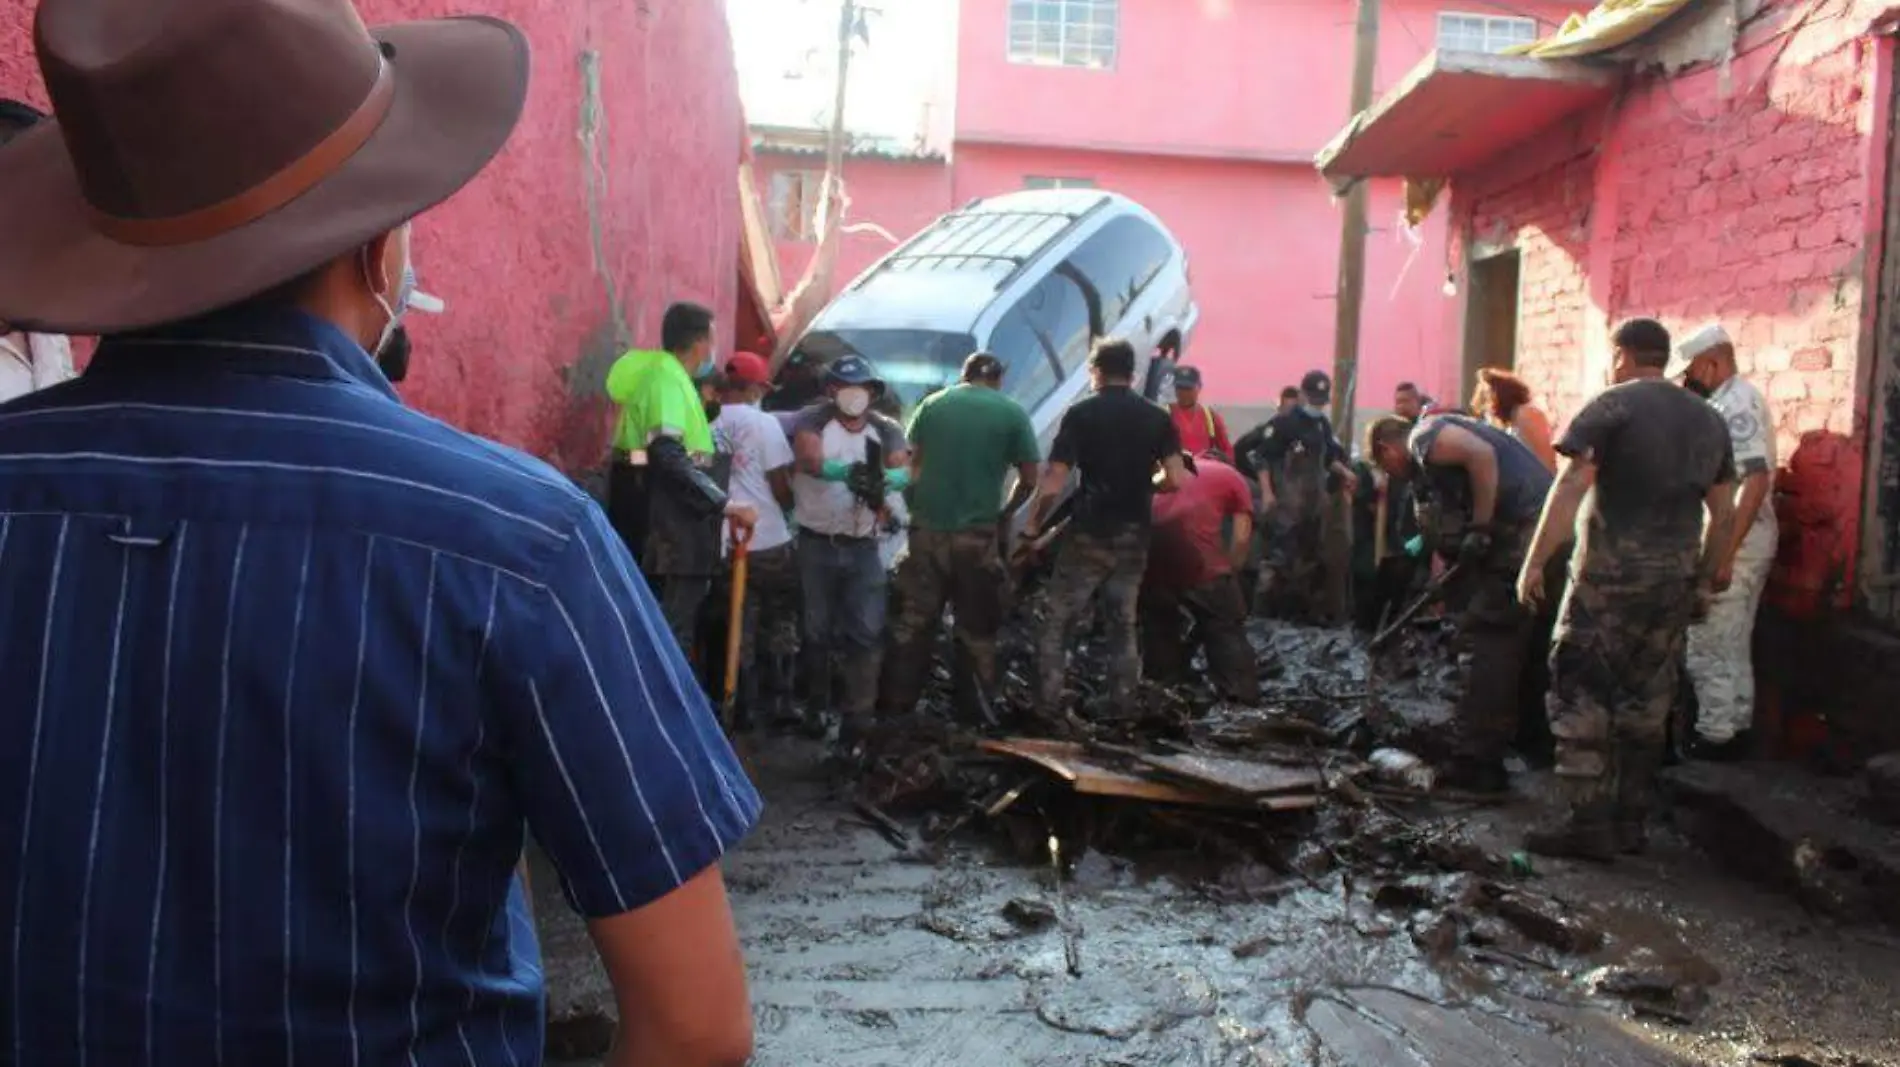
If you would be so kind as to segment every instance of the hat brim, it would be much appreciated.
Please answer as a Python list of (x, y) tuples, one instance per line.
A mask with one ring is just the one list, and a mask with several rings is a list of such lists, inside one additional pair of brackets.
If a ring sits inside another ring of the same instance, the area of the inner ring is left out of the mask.
[(37, 332), (86, 335), (118, 333), (177, 321), (242, 301), (296, 278), (425, 212), (463, 187), (499, 153), (518, 122), (525, 102), (529, 71), (529, 44), (517, 28), (496, 18), (462, 17), (376, 27), (371, 33), (391, 49), (396, 88), (390, 109), (376, 133), (337, 171), (292, 202), (245, 226), (200, 242), (173, 246), (134, 246), (101, 235), (92, 224), (56, 120), (42, 123), (0, 149), (0, 234), (0, 320)]

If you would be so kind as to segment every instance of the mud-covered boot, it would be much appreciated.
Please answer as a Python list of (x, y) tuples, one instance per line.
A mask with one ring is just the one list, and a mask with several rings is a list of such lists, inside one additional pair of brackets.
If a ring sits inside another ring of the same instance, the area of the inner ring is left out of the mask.
[(1578, 859), (1604, 863), (1613, 862), (1619, 852), (1614, 798), (1601, 779), (1558, 779), (1569, 801), (1568, 814), (1541, 824), (1526, 833), (1523, 846), (1528, 852), (1549, 857)]
[(1667, 756), (1661, 743), (1654, 746), (1627, 746), (1618, 751), (1618, 781), (1614, 819), (1619, 853), (1633, 855), (1645, 852), (1648, 843), (1647, 820), (1653, 805), (1656, 777)]
[(877, 656), (861, 654), (847, 659), (841, 669), (842, 690), (840, 708), (840, 748), (848, 758), (861, 759), (868, 751), (874, 726), (880, 663)]
[(793, 656), (781, 653), (769, 653), (761, 660), (763, 697), (762, 714), (768, 724), (784, 727), (798, 724), (800, 720), (793, 698)]

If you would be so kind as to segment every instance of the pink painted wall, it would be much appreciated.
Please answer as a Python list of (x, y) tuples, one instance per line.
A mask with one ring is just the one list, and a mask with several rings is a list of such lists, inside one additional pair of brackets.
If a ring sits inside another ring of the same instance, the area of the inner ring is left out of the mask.
[[(1093, 178), (1101, 187), (1128, 195), (1157, 214), (1186, 248), (1202, 318), (1186, 358), (1207, 374), (1206, 396), (1216, 406), (1268, 406), (1308, 370), (1331, 365), (1339, 220), (1328, 189), (1310, 166), (965, 145), (957, 153), (955, 201), (1021, 189), (1025, 175)], [(1364, 308), (1359, 406), (1383, 406), (1396, 382), (1408, 377), (1426, 384), (1451, 374), (1441, 339), (1454, 306), (1443, 294), (1445, 225), (1442, 217), (1427, 224), (1417, 251), (1399, 235), (1397, 185), (1384, 182), (1374, 189), (1370, 218), (1377, 231), (1368, 236), (1368, 280)]]
[[(655, 341), (663, 308), (674, 298), (706, 302), (730, 322), (735, 302), (740, 225), (735, 177), (743, 130), (729, 35), (720, 0), (679, 0), (662, 4), (551, 4), (537, 0), (488, 0), (482, 10), (518, 23), (534, 48), (534, 77), (525, 117), (504, 155), (460, 195), (419, 221), (416, 261), (427, 288), (449, 301), (447, 315), (414, 317), (415, 363), (404, 393), (410, 402), (459, 426), (526, 448), (571, 471), (595, 465), (604, 454), (610, 415), (599, 385), (622, 340)], [(0, 0), (0, 93), (44, 102), (30, 50), (31, 0)], [(598, 49), (603, 127), (595, 139), (606, 187), (590, 197), (583, 176), (584, 55)], [(358, 5), (371, 23), (437, 16), (468, 9), (450, 0), (364, 0)], [(662, 56), (694, 55), (692, 64), (664, 63)]]
[[(1108, 149), (1127, 147), (1157, 153), (1238, 155), (1306, 161), (1339, 129), (1348, 114), (1355, 6), (1348, 0), (1121, 0), (1116, 66), (1103, 71), (1010, 64), (1006, 52), (1009, 0), (961, 0), (955, 129), (960, 142), (995, 139), (1017, 144)], [(1557, 24), (1568, 13), (1591, 4), (1522, 0), (1505, 6), (1474, 0), (1384, 0), (1382, 11), (1377, 86), (1395, 84), (1433, 46), (1439, 9), (1502, 15), (1501, 6)]]
[[(902, 161), (873, 158), (848, 158), (843, 172), (848, 202), (845, 218), (846, 226), (872, 224), (889, 232), (895, 242), (871, 231), (847, 233), (842, 239), (834, 289), (844, 286), (897, 245), (952, 207), (950, 168), (942, 161)], [(770, 216), (772, 175), (782, 172), (808, 171), (822, 174), (824, 163), (821, 157), (757, 149), (754, 158), (754, 172), (762, 205)], [(778, 240), (776, 246), (782, 288), (789, 292), (802, 276), (816, 248), (814, 241)]]

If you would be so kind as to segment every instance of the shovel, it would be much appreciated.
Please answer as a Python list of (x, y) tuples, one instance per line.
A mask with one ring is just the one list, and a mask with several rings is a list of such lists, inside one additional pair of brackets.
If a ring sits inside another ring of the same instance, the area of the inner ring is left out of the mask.
[(1370, 640), (1367, 647), (1372, 650), (1378, 650), (1421, 612), (1441, 597), (1449, 585), (1461, 572), (1463, 563), (1453, 563), (1431, 581), (1424, 591), (1401, 611)]
[(721, 713), (722, 725), (730, 731), (734, 721), (743, 634), (743, 619), (748, 569), (749, 544), (753, 533), (752, 529), (733, 523), (731, 529), (733, 557), (725, 659), (724, 689)]

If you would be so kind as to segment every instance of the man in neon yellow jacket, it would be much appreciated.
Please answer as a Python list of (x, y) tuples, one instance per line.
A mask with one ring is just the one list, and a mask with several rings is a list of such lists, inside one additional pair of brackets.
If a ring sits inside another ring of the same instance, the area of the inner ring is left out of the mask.
[(683, 651), (691, 658), (697, 621), (721, 557), (721, 516), (749, 527), (757, 517), (750, 507), (730, 502), (724, 489), (730, 457), (718, 457), (696, 379), (711, 371), (713, 312), (698, 305), (678, 302), (667, 309), (662, 324), (662, 351), (634, 350), (620, 357), (609, 370), (605, 390), (621, 408), (616, 428), (609, 488), (609, 516), (656, 592), (663, 615)]

